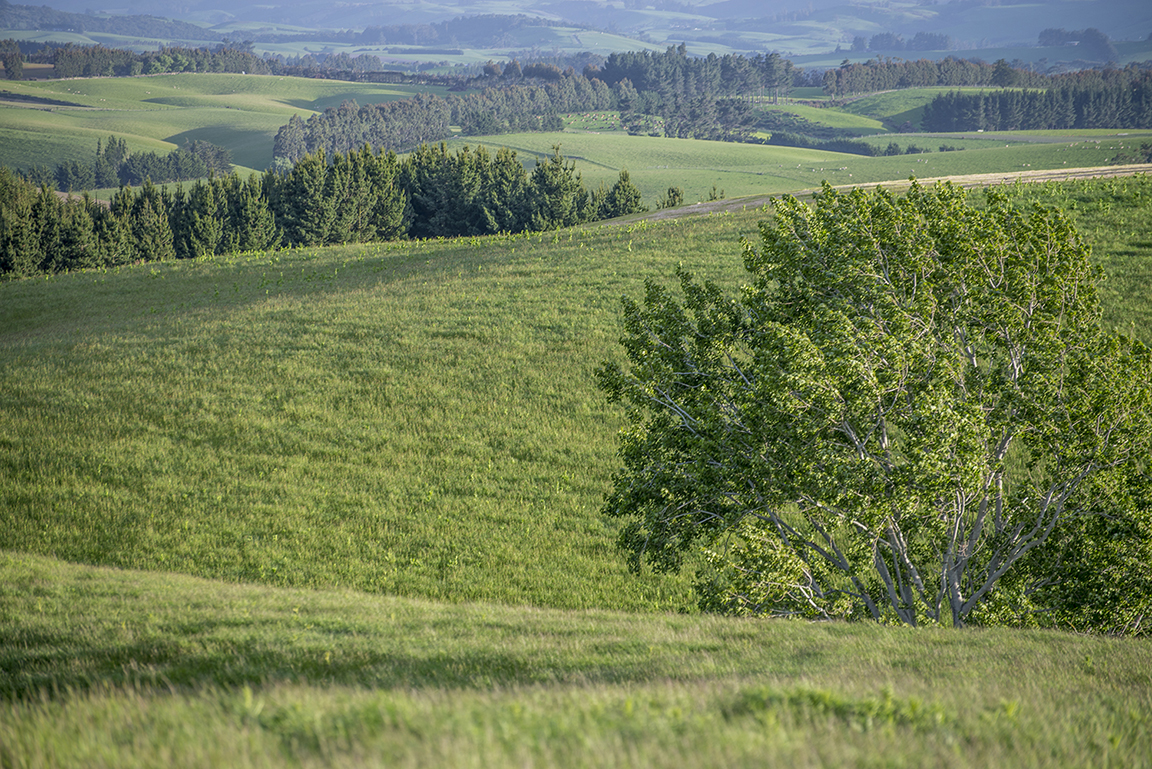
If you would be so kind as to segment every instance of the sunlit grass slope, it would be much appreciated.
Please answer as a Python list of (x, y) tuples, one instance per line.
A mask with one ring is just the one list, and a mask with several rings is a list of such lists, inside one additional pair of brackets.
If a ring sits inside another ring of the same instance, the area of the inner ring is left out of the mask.
[[(1104, 165), (1123, 147), (1152, 139), (1152, 132), (1111, 132), (1105, 136), (1080, 132), (1031, 136), (968, 134), (966, 139), (930, 134), (885, 135), (868, 140), (883, 146), (894, 141), (905, 151), (910, 143), (931, 151), (927, 154), (872, 157), (799, 148), (627, 135), (619, 132), (591, 133), (581, 132), (512, 134), (488, 137), (457, 137), (448, 143), (453, 147), (485, 145), (493, 150), (505, 146), (516, 150), (521, 160), (531, 164), (534, 158), (550, 156), (554, 145), (575, 162), (587, 186), (611, 185), (625, 168), (651, 208), (675, 185), (684, 190), (686, 202), (705, 201), (714, 185), (728, 197), (791, 192), (800, 189), (817, 189), (824, 179), (837, 186), (900, 179)], [(967, 148), (959, 152), (938, 152), (942, 144)]]
[(23, 169), (38, 164), (52, 166), (69, 159), (91, 162), (97, 141), (113, 134), (126, 140), (131, 151), (167, 151), (189, 140), (205, 140), (231, 149), (236, 165), (261, 170), (271, 163), (274, 134), (295, 113), (304, 117), (351, 99), (362, 105), (408, 97), (419, 91), (443, 92), (437, 88), (232, 74), (178, 74), (135, 78), (99, 78), (5, 83), (4, 89), (25, 100), (0, 104), (0, 165)]
[[(543, 234), (292, 251), (88, 272), (0, 284), (0, 549), (33, 552), (74, 561), (286, 586), (335, 587), (453, 601), (487, 601), (567, 608), (692, 609), (687, 578), (631, 577), (613, 546), (614, 533), (598, 513), (613, 467), (618, 414), (594, 387), (594, 370), (602, 360), (618, 357), (620, 295), (639, 296), (645, 278), (670, 282), (678, 264), (733, 288), (743, 279), (739, 239), (754, 236), (762, 209), (738, 213), (592, 227)], [(1149, 254), (1152, 250), (1152, 180), (1141, 178), (1013, 190), (1021, 200), (1037, 196), (1070, 210), (1113, 279), (1105, 284), (1106, 321), (1150, 341)]]
[(617, 355), (619, 297), (639, 292), (647, 275), (668, 281), (679, 263), (734, 284), (740, 272), (738, 239), (756, 227), (752, 214), (513, 237), (296, 251), (69, 275), (0, 285), (0, 548), (40, 552), (69, 560), (283, 585), (334, 586), (450, 600), (485, 600), (563, 607), (673, 608), (691, 606), (684, 580), (628, 577), (598, 510), (611, 470), (618, 416), (595, 390), (593, 372), (601, 360)]
[[(738, 243), (766, 213), (748, 212), (612, 225), (547, 234), (257, 254), (0, 283), (0, 764), (5, 767), (502, 766), (1152, 766), (1152, 647), (1145, 641), (1009, 630), (950, 630), (753, 620), (675, 613), (692, 607), (686, 579), (627, 575), (597, 508), (609, 483), (618, 417), (592, 385), (596, 362), (616, 356), (620, 294), (639, 295), (645, 277), (668, 283), (679, 263), (732, 289), (742, 279)], [(1151, 339), (1152, 179), (1139, 178), (1008, 189), (1016, 199), (1059, 205), (1072, 215), (1114, 279), (1105, 286), (1106, 321)]]
[(66, 565), (50, 558), (0, 554), (0, 762), (11, 767), (426, 766), (464, 767), (873, 766), (983, 767), (1152, 765), (1152, 651), (1147, 642), (1046, 632), (921, 629), (838, 623), (817, 624), (713, 617), (543, 610), (476, 604), (455, 606), (357, 593), (227, 585), (186, 577)]

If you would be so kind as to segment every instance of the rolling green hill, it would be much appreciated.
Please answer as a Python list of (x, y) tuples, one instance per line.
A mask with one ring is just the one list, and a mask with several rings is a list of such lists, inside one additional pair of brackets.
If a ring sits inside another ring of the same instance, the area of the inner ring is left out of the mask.
[[(1106, 164), (1122, 144), (1152, 137), (1152, 131), (974, 134), (964, 137), (921, 134), (892, 136), (884, 133), (908, 120), (913, 120), (939, 89), (914, 89), (870, 96), (839, 107), (821, 108), (787, 103), (774, 108), (842, 132), (878, 137), (869, 140), (884, 147), (893, 140), (905, 151), (910, 144), (932, 152), (928, 156), (872, 157), (781, 147), (634, 136), (595, 127), (577, 115), (570, 116), (570, 127), (561, 133), (533, 133), (451, 139), (450, 144), (515, 148), (527, 165), (551, 153), (555, 143), (577, 163), (586, 183), (612, 185), (621, 169), (628, 169), (650, 207), (673, 185), (683, 188), (687, 202), (707, 199), (714, 186), (730, 197), (816, 188), (824, 178), (837, 185), (905, 178)], [(108, 78), (7, 83), (0, 91), (0, 164), (24, 170), (39, 164), (50, 168), (64, 161), (92, 162), (97, 142), (112, 134), (126, 141), (130, 150), (164, 153), (189, 140), (205, 140), (229, 149), (240, 172), (262, 171), (271, 163), (274, 134), (295, 113), (307, 116), (350, 99), (362, 104), (405, 98), (420, 90), (442, 93), (442, 89), (267, 76), (223, 74), (184, 74), (134, 78)], [(979, 152), (936, 153), (941, 144)]]
[[(0, 546), (69, 560), (287, 586), (336, 587), (453, 601), (480, 600), (569, 608), (691, 608), (685, 578), (630, 578), (612, 547), (613, 533), (597, 512), (612, 469), (617, 415), (594, 388), (593, 369), (617, 351), (619, 296), (640, 294), (644, 279), (672, 280), (677, 264), (733, 287), (742, 279), (739, 242), (766, 212), (735, 203), (736, 213), (654, 220), (529, 235), (287, 251), (79, 273), (0, 284)], [(1147, 264), (1152, 227), (1145, 208), (1152, 180), (1140, 177), (1044, 193), (1079, 219), (1107, 270), (1121, 278), (1107, 295), (1107, 322), (1146, 335), (1152, 326)], [(1048, 189), (1021, 186), (1020, 197)]]
[[(587, 185), (612, 184), (621, 169), (627, 169), (648, 205), (653, 207), (671, 185), (684, 189), (686, 202), (706, 201), (713, 184), (730, 198), (758, 194), (779, 194), (799, 189), (817, 189), (825, 179), (835, 185), (858, 184), (913, 177), (920, 178), (1103, 165), (1125, 144), (1152, 138), (1152, 132), (1124, 132), (1124, 137), (1112, 132), (1029, 133), (974, 133), (963, 136), (922, 134), (886, 135), (869, 140), (883, 147), (894, 141), (904, 152), (910, 144), (931, 151), (927, 154), (874, 157), (795, 148), (667, 138), (635, 137), (620, 133), (575, 132), (511, 134), (492, 137), (457, 137), (448, 143), (453, 146), (482, 144), (493, 149), (504, 146), (517, 150), (522, 160), (550, 155), (552, 146), (559, 143), (565, 155), (575, 159)], [(938, 152), (941, 145), (966, 147), (962, 152)]]
[(112, 134), (124, 139), (132, 151), (167, 151), (189, 140), (205, 140), (232, 150), (234, 162), (243, 169), (263, 170), (271, 163), (274, 134), (294, 113), (305, 117), (351, 99), (363, 104), (406, 98), (417, 92), (442, 93), (442, 88), (400, 86), (268, 76), (221, 74), (179, 74), (132, 78), (105, 78), (5, 83), (0, 93), (0, 165), (23, 169), (38, 164), (53, 166), (65, 160), (92, 161), (97, 142)]
[[(618, 357), (619, 295), (639, 295), (645, 277), (668, 282), (680, 264), (733, 289), (742, 279), (739, 242), (767, 211), (736, 212), (620, 223), (543, 234), (277, 252), (61, 275), (0, 284), (0, 583), (0, 760), (6, 765), (548, 765), (571, 766), (932, 764), (941, 766), (1146, 765), (1152, 752), (1152, 654), (1146, 641), (1020, 631), (963, 631), (758, 621), (693, 615), (690, 576), (628, 575), (598, 508), (612, 471), (617, 414), (592, 385), (597, 362)], [(1136, 178), (1010, 190), (1070, 210), (1114, 280), (1105, 296), (1108, 323), (1149, 333), (1152, 179)]]

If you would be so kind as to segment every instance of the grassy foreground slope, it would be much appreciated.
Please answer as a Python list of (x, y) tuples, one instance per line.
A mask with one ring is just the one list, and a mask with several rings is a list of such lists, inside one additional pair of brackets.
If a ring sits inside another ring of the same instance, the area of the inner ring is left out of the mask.
[(767, 622), (729, 618), (516, 609), (491, 605), (452, 606), (342, 591), (314, 591), (226, 585), (185, 577), (72, 566), (41, 557), (0, 554), (0, 763), (14, 767), (235, 766), (572, 766), (1152, 766), (1152, 648), (1145, 642), (1042, 632), (887, 628), (871, 624)]
[[(765, 766), (1150, 766), (1152, 759), (1152, 646), (1140, 641), (1040, 632), (887, 628), (870, 624), (812, 624), (673, 614), (692, 605), (687, 579), (628, 576), (597, 511), (612, 468), (617, 417), (591, 385), (596, 362), (617, 355), (618, 296), (639, 294), (644, 277), (667, 281), (678, 263), (731, 287), (742, 279), (738, 243), (765, 213), (756, 211), (620, 224), (537, 235), (295, 251), (87, 272), (0, 284), (0, 747), (2, 766)], [(1070, 210), (1110, 273), (1106, 320), (1150, 336), (1152, 178), (1011, 189)]]
[[(639, 296), (645, 278), (670, 282), (678, 264), (732, 288), (743, 279), (739, 240), (754, 234), (763, 209), (630, 223), (529, 235), (287, 251), (62, 275), (0, 284), (0, 549), (39, 553), (70, 561), (296, 587), (337, 587), (452, 601), (491, 601), (563, 608), (668, 609), (692, 607), (686, 578), (631, 577), (613, 547), (614, 533), (597, 513), (613, 469), (618, 416), (594, 387), (594, 368), (618, 355), (619, 296)], [(1015, 189), (1019, 197), (1040, 196), (1071, 211), (1114, 279), (1106, 284), (1106, 320), (1150, 340), (1149, 255), (1152, 250), (1152, 178), (1135, 178)]]
[(620, 295), (640, 292), (644, 277), (670, 278), (678, 262), (734, 283), (740, 272), (738, 239), (755, 228), (754, 214), (523, 236), (296, 251), (72, 275), (0, 285), (0, 547), (56, 555), (62, 559), (283, 585), (340, 587), (451, 600), (489, 600), (563, 607), (670, 608), (690, 603), (681, 579), (630, 579), (596, 510), (609, 479), (617, 417), (594, 388), (593, 369), (615, 352)]

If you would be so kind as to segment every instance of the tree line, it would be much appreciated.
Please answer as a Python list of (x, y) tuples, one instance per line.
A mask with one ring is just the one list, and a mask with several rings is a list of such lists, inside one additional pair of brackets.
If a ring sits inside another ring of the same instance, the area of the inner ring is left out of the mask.
[(561, 114), (577, 111), (619, 109), (629, 130), (685, 138), (747, 140), (755, 121), (750, 102), (755, 95), (778, 97), (788, 91), (800, 71), (776, 54), (748, 58), (740, 56), (689, 58), (683, 45), (658, 54), (650, 52), (611, 54), (602, 67), (590, 63), (581, 74), (543, 62), (486, 65), (481, 76), (470, 81), (481, 90), (444, 97), (421, 95), (405, 100), (362, 107), (351, 101), (305, 120), (295, 117), (277, 132), (273, 157), (294, 160), (312, 151), (342, 152), (366, 142), (375, 147), (399, 151), (449, 136), (449, 125), (459, 125), (465, 135), (493, 135), (510, 132), (562, 130)]
[(1070, 31), (1063, 28), (1048, 28), (1040, 32), (1038, 38), (1038, 45), (1042, 47), (1051, 47), (1076, 45), (1076, 53), (1081, 54), (1080, 58), (1105, 62), (1117, 61), (1118, 53), (1107, 35), (1095, 28), (1090, 28)]
[[(461, 126), (464, 135), (493, 135), (510, 132), (562, 130), (561, 114), (577, 111), (617, 109), (630, 133), (713, 140), (750, 141), (758, 122), (752, 106), (759, 97), (777, 100), (809, 76), (778, 55), (689, 57), (684, 44), (661, 52), (612, 53), (602, 64), (587, 64), (582, 73), (541, 62), (487, 63), (481, 75), (467, 82), (481, 90), (444, 97), (424, 95), (405, 100), (362, 107), (351, 101), (304, 120), (296, 116), (278, 131), (273, 156), (290, 162), (322, 148), (328, 153), (343, 152), (367, 143), (374, 147), (400, 151), (449, 136), (451, 125)], [(1005, 62), (988, 63), (950, 58), (939, 62), (924, 60), (912, 62), (886, 60), (844, 65), (823, 75), (824, 89), (834, 95), (928, 85), (1047, 85), (1048, 76), (1012, 68)], [(862, 145), (850, 148), (861, 155), (871, 152)]]
[(902, 36), (890, 32), (876, 33), (870, 39), (859, 35), (853, 38), (851, 48), (852, 52), (875, 51), (941, 51), (950, 49), (953, 43), (952, 38), (946, 34), (939, 33), (917, 32), (912, 38), (907, 40)]
[(532, 84), (512, 84), (486, 88), (482, 91), (441, 97), (430, 94), (419, 94), (408, 99), (361, 106), (350, 100), (312, 116), (305, 121), (295, 116), (276, 133), (273, 151), (274, 157), (294, 161), (308, 153), (323, 150), (329, 154), (343, 152), (366, 143), (375, 148), (401, 151), (449, 137), (451, 124), (460, 126), (465, 135), (491, 135), (516, 131), (558, 131), (563, 127), (558, 114), (579, 110), (611, 109), (614, 103), (613, 95), (602, 82), (589, 80), (571, 73), (554, 81)]
[[(1015, 85), (1026, 87), (1044, 87), (1049, 81), (1049, 77), (1043, 74), (1009, 67), (1006, 62), (987, 63), (982, 61), (948, 57), (938, 61), (923, 59), (912, 61), (886, 59), (875, 59), (860, 63), (844, 62), (840, 67), (826, 70), (823, 76), (823, 90), (827, 95), (838, 98), (854, 94), (919, 87), (946, 86)], [(1014, 82), (997, 83), (996, 78), (1006, 76), (1004, 70), (1006, 66)]]
[(266, 54), (259, 57), (252, 51), (252, 41), (235, 41), (227, 39), (222, 43), (211, 47), (168, 46), (155, 51), (142, 52), (96, 45), (81, 46), (70, 43), (65, 45), (46, 43), (36, 51), (25, 52), (26, 46), (14, 41), (2, 41), (0, 51), (8, 79), (19, 79), (24, 60), (52, 64), (57, 78), (90, 77), (121, 77), (189, 72), (238, 73), (289, 76), (326, 77), (336, 79), (394, 82), (434, 82), (446, 85), (457, 85), (464, 80), (463, 76), (410, 75), (399, 71), (384, 70), (381, 58), (370, 54), (350, 55), (346, 53), (306, 55), (291, 57)]
[(601, 80), (613, 89), (623, 120), (631, 132), (640, 132), (652, 124), (644, 116), (659, 116), (663, 126), (660, 133), (671, 137), (737, 141), (747, 141), (754, 124), (752, 102), (756, 97), (776, 99), (788, 93), (803, 72), (775, 53), (750, 57), (736, 55), (688, 57), (685, 44), (658, 53), (649, 51), (610, 54), (603, 66), (589, 65), (584, 70), (585, 77)]
[(67, 192), (143, 184), (146, 179), (159, 183), (197, 179), (214, 174), (228, 174), (232, 168), (231, 152), (226, 149), (202, 140), (187, 141), (183, 146), (165, 155), (152, 152), (129, 153), (125, 140), (110, 135), (106, 142), (98, 141), (94, 160), (90, 165), (74, 160), (62, 162), (53, 170), (39, 165), (22, 172), (22, 176), (36, 186)]
[(1124, 69), (1089, 70), (1055, 76), (1046, 90), (1000, 90), (988, 93), (966, 93), (952, 92), (939, 95), (925, 107), (922, 124), (924, 130), (934, 132), (985, 130), (1020, 130), (1112, 128), (1152, 128), (1152, 70), (1130, 66)]
[(445, 145), (424, 145), (402, 160), (391, 152), (374, 151), (369, 147), (329, 156), (322, 150), (305, 155), (285, 175), (270, 171), (241, 180), (237, 174), (215, 175), (183, 189), (162, 189), (146, 179), (140, 188), (122, 187), (107, 205), (84, 195), (65, 199), (46, 186), (36, 186), (9, 170), (0, 167), (0, 276), (11, 277), (292, 246), (314, 246), (407, 238), (430, 238), (548, 230), (647, 210), (626, 170), (612, 186), (588, 191), (573, 164), (557, 148), (529, 172), (511, 149), (490, 153), (484, 147), (450, 152)]

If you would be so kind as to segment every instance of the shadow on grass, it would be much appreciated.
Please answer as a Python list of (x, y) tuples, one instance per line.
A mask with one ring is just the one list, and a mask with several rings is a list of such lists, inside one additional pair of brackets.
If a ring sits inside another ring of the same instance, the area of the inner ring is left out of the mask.
[(62, 698), (97, 689), (127, 687), (168, 690), (195, 690), (211, 687), (269, 686), (280, 683), (341, 685), (375, 688), (485, 689), (566, 682), (618, 684), (676, 677), (674, 666), (644, 658), (622, 640), (620, 649), (606, 648), (593, 657), (539, 660), (531, 653), (522, 654), (481, 645), (455, 650), (432, 648), (424, 650), (334, 646), (285, 649), (283, 645), (257, 638), (239, 639), (232, 642), (182, 638), (166, 634), (125, 643), (79, 643), (63, 634), (23, 630), (17, 633), (0, 631), (0, 700), (21, 701)]

